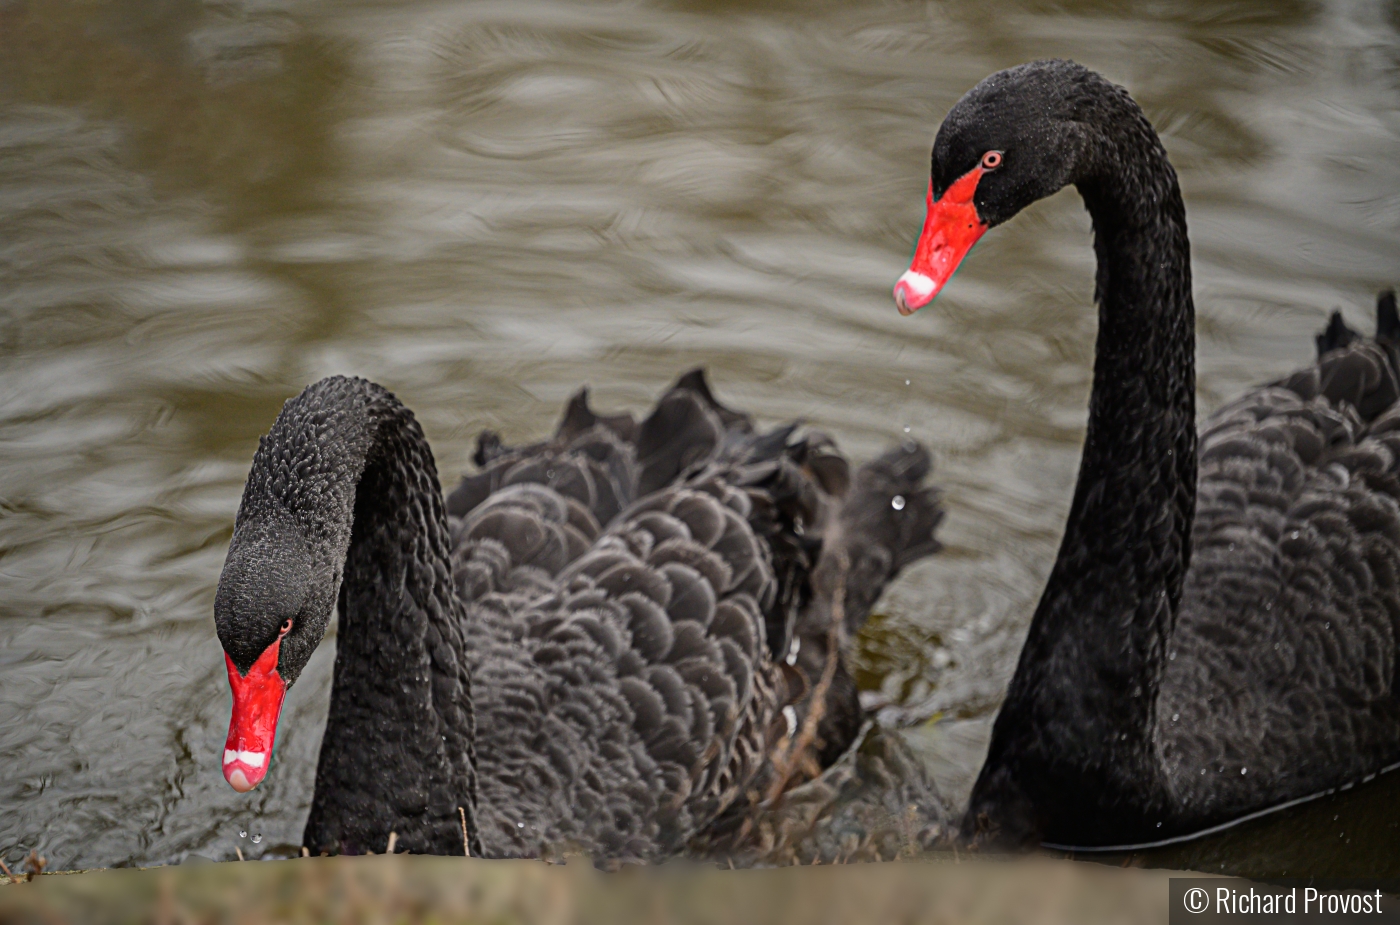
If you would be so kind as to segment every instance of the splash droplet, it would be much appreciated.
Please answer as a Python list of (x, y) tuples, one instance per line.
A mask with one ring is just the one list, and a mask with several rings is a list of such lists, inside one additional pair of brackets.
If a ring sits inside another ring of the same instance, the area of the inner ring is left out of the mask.
[(892, 508), (897, 511), (904, 509), (906, 503), (905, 498), (901, 495), (895, 495), (892, 499), (891, 504)]

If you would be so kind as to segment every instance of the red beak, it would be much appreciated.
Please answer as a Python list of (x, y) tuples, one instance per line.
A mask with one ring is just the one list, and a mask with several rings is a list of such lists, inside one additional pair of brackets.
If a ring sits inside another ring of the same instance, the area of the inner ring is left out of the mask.
[(250, 668), (246, 675), (241, 675), (229, 655), (225, 654), (229, 680), (233, 695), (233, 708), (223, 758), (223, 773), (230, 785), (239, 792), (248, 792), (258, 785), (267, 773), (275, 742), (276, 728), (286, 691), (286, 686), (277, 671), (281, 639), (280, 635)]
[(933, 300), (946, 284), (977, 240), (988, 230), (979, 217), (972, 199), (983, 171), (979, 165), (950, 185), (939, 200), (934, 201), (931, 181), (928, 193), (926, 220), (909, 270), (901, 276), (894, 289), (894, 299), (901, 314), (908, 316)]

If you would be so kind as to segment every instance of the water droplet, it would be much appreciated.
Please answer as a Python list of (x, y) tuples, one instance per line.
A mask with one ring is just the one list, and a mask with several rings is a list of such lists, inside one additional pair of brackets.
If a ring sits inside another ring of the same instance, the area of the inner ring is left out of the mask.
[(1247, 774), (1247, 768), (1242, 767), (1241, 772), (1242, 776), (1243, 775)]
[(261, 833), (256, 835), (252, 836), (251, 840), (253, 844), (260, 844), (262, 837)]
[(907, 387), (911, 384), (911, 380), (907, 379), (906, 379), (904, 383)]
[(892, 508), (897, 511), (904, 509), (906, 503), (905, 498), (901, 495), (895, 495), (892, 499), (891, 504)]
[(242, 838), (246, 838), (247, 836), (247, 832), (243, 830), (239, 830), (239, 837)]
[(1162, 824), (1160, 821), (1156, 823), (1156, 827), (1159, 828), (1163, 825)]
[(1179, 718), (1179, 713), (1174, 713), (1172, 717), (1172, 722), (1177, 722)]
[(518, 822), (516, 823), (518, 828), (522, 828), (524, 827), (524, 823), (522, 822)]
[(902, 430), (906, 433), (910, 433), (911, 432), (911, 428), (909, 425), (905, 425)]

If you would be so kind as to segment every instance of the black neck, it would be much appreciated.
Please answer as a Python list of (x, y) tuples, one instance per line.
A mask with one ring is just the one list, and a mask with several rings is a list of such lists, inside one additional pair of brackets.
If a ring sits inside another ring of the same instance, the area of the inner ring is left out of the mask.
[[(393, 831), (400, 849), (416, 853), (463, 854), (463, 823), (475, 834), (474, 724), (464, 634), (464, 610), (452, 587), (449, 532), (433, 456), (413, 415), (388, 392), (366, 381), (336, 378), (310, 387), (324, 392), (323, 412), (316, 418), (315, 472), (297, 475), (325, 490), (305, 492), (314, 508), (298, 518), (322, 526), (326, 545), (344, 550), (335, 676), (304, 842), (313, 852), (382, 853)], [(330, 489), (350, 482), (354, 493)]]
[(1152, 746), (1156, 695), (1188, 561), (1196, 482), (1196, 435), (1194, 417), (1194, 320), (1185, 214), (1175, 174), (1155, 133), (1135, 105), (1123, 98), (1130, 110), (1117, 115), (1077, 175), (1077, 184), (1094, 221), (1099, 329), (1087, 432), (1079, 475), (1061, 549), (1038, 607), (997, 725), (983, 778), (1007, 772), (1035, 807), (1039, 827), (1065, 833), (1079, 824), (1112, 826), (1094, 810), (1135, 826), (1131, 811), (1152, 814), (1140, 795), (1154, 790), (1157, 769)]

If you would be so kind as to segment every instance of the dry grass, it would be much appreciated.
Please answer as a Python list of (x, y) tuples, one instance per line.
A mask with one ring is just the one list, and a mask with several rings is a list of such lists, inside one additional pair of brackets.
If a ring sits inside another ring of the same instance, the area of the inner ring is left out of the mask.
[(641, 922), (651, 925), (863, 925), (961, 925), (965, 923), (1114, 923), (1167, 922), (1167, 873), (1043, 859), (956, 861), (949, 857), (898, 863), (735, 872), (678, 865), (608, 874), (595, 871), (582, 859), (561, 867), (535, 862), (499, 862), (402, 856), (335, 858), (138, 870), (95, 871), (71, 876), (49, 876), (0, 888), (0, 923), (157, 923), (161, 925), (237, 925), (270, 922), (370, 925), (413, 922), (566, 925)]

